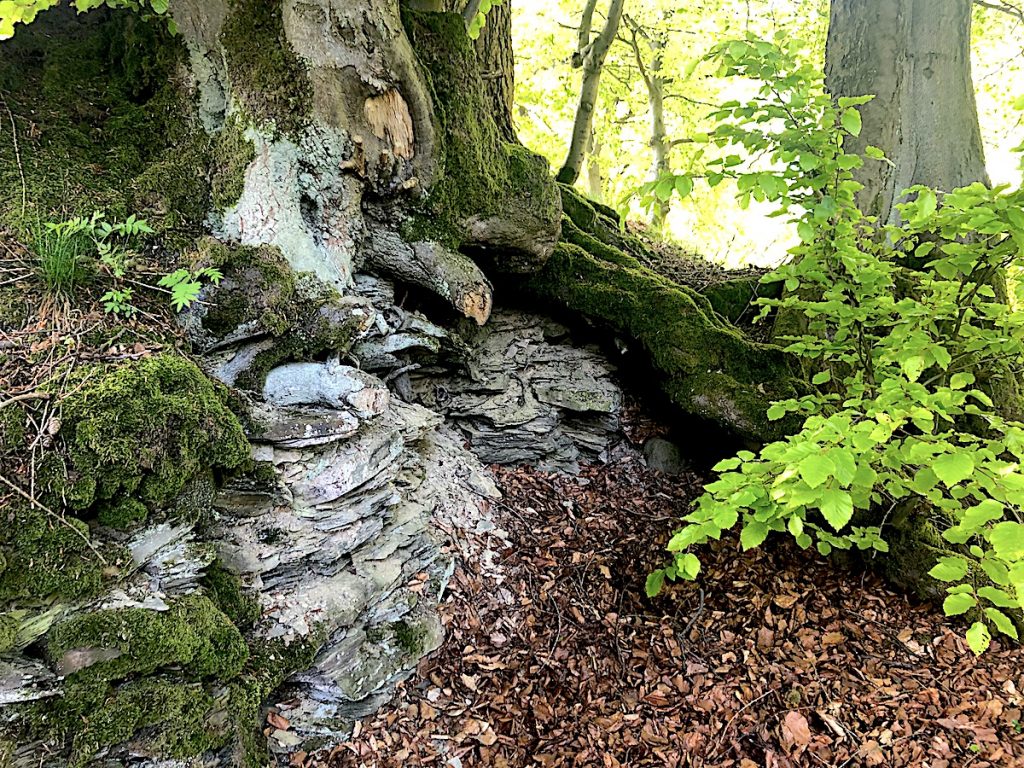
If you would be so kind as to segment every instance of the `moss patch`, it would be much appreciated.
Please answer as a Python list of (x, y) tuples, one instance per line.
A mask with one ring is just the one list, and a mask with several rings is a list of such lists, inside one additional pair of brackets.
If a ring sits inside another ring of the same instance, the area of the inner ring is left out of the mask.
[(202, 584), (211, 600), (238, 628), (249, 629), (259, 620), (261, 613), (258, 601), (246, 592), (239, 576), (223, 567), (218, 560), (209, 567), (203, 579)]
[(403, 9), (403, 22), (418, 57), (428, 76), (438, 127), (440, 174), (418, 216), (414, 217), (403, 234), (409, 241), (431, 239), (456, 248), (462, 243), (464, 221), (470, 217), (508, 216), (514, 207), (522, 207), (539, 219), (557, 221), (561, 214), (559, 195), (546, 161), (519, 144), (504, 141), (494, 119), (479, 70), (479, 64), (461, 15), (450, 13), (422, 13)]
[[(88, 526), (82, 521), (72, 518), (57, 519), (26, 503), (17, 502), (5, 508), (0, 536), (0, 604), (34, 603), (50, 597), (73, 601), (98, 596), (104, 587), (104, 566), (89, 545), (92, 541)], [(113, 547), (101, 547), (101, 552), (112, 566), (128, 560), (127, 552)]]
[(294, 273), (277, 248), (269, 246), (253, 247), (227, 245), (211, 238), (202, 240), (192, 262), (198, 267), (212, 266), (220, 269), (225, 277), (208, 295), (212, 305), (201, 318), (203, 328), (216, 338), (222, 338), (243, 325), (253, 332), (262, 332), (278, 339), (272, 348), (259, 353), (252, 364), (237, 380), (237, 386), (254, 391), (261, 389), (267, 372), (281, 363), (298, 359), (310, 359), (327, 352), (345, 353), (350, 349), (366, 315), (353, 315), (338, 293), (308, 273)]
[(533, 295), (609, 326), (642, 344), (654, 368), (663, 375), (662, 388), (680, 409), (710, 418), (751, 439), (766, 440), (780, 436), (785, 426), (767, 421), (765, 414), (770, 400), (793, 395), (795, 383), (786, 357), (779, 348), (753, 343), (717, 316), (706, 298), (649, 270), (624, 251), (611, 247), (568, 223), (562, 230), (568, 242), (560, 243), (545, 268), (525, 283)]
[[(18, 131), (19, 167), (7, 119), (0, 135), (0, 223), (22, 229), (39, 220), (57, 220), (102, 210), (113, 220), (140, 213), (174, 246), (188, 241), (200, 228), (208, 207), (209, 191), (205, 175), (210, 141), (192, 117), (193, 110), (179, 75), (184, 53), (180, 40), (170, 37), (163, 22), (147, 23), (128, 13), (117, 13), (107, 22), (102, 14), (69, 15), (50, 12), (19, 32), (15, 39), (4, 42), (0, 66), (0, 90), (11, 110)], [(23, 212), (23, 193), (28, 204)]]
[(65, 438), (71, 470), (66, 484), (54, 479), (50, 491), (64, 497), (75, 509), (86, 510), (99, 500), (116, 506), (126, 496), (157, 507), (165, 506), (181, 494), (187, 482), (215, 470), (240, 470), (250, 463), (250, 448), (237, 419), (226, 406), (226, 389), (208, 379), (193, 362), (171, 355), (160, 355), (108, 370), (101, 367), (87, 372), (82, 388), (64, 402), (62, 434)]
[(227, 55), (227, 65), (233, 93), (249, 116), (258, 123), (271, 124), (284, 133), (295, 133), (305, 124), (311, 108), (312, 90), (306, 70), (286, 39), (281, 14), (281, 0), (232, 0), (229, 13), (221, 33), (221, 42)]

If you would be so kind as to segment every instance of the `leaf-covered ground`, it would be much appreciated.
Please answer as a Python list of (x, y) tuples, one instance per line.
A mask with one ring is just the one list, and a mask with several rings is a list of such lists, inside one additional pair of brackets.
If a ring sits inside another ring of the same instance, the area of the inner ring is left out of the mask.
[(972, 767), (1024, 765), (1022, 651), (998, 645), (978, 660), (931, 606), (911, 604), (868, 573), (845, 571), (784, 544), (740, 555), (732, 541), (705, 553), (704, 573), (696, 584), (673, 587), (655, 601), (641, 594), (645, 575), (658, 561), (658, 543), (702, 482), (697, 474), (671, 478), (645, 471), (637, 461), (628, 459), (608, 466), (587, 468), (578, 478), (547, 475), (530, 469), (496, 470), (505, 497), (494, 517), (510, 534), (498, 568), (471, 562), (455, 574), (445, 609), (448, 641), (401, 690), (391, 706), (362, 724), (351, 741), (313, 763), (319, 766), (508, 766), (885, 766)]
[[(1006, 766), (1023, 764), (1021, 651), (999, 646), (977, 661), (931, 606), (910, 604), (869, 574), (845, 572), (785, 545), (739, 555), (732, 542), (706, 553), (704, 574), (696, 585), (684, 585), (653, 601), (642, 596), (643, 579), (658, 557), (654, 544), (700, 487), (698, 475), (669, 478), (645, 471), (628, 459), (612, 466), (587, 468), (579, 478), (551, 476), (523, 468), (498, 472), (505, 498), (496, 516), (514, 544), (504, 554), (505, 583), (498, 585), (491, 573), (458, 570), (446, 605), (447, 643), (402, 690), (393, 705), (365, 723), (353, 741), (332, 753), (330, 766), (787, 766), (791, 765)], [(510, 592), (514, 608), (502, 604), (502, 589)]]

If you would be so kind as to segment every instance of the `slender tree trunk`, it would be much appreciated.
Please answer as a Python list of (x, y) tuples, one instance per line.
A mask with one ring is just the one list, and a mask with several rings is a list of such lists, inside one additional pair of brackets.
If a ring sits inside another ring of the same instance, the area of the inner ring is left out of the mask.
[(590, 198), (599, 203), (604, 203), (604, 182), (600, 158), (603, 146), (594, 133), (592, 134), (587, 157), (587, 193)]
[(560, 183), (574, 184), (579, 177), (592, 131), (593, 120), (605, 58), (617, 33), (625, 0), (611, 0), (606, 21), (598, 37), (592, 41), (584, 41), (583, 29), (589, 32), (594, 3), (588, 3), (581, 28), (580, 45), (573, 62), (578, 60), (583, 73), (580, 95), (568, 152), (557, 178)]
[(870, 161), (857, 174), (864, 187), (858, 199), (862, 210), (885, 223), (895, 222), (898, 213), (894, 207), (902, 190), (919, 183), (945, 191), (977, 181), (988, 182), (970, 68), (972, 0), (833, 0), (826, 53), (826, 85), (835, 97), (872, 95), (876, 98), (861, 108), (863, 127), (860, 137), (851, 140), (851, 150), (861, 153), (867, 145), (881, 148), (893, 164)]

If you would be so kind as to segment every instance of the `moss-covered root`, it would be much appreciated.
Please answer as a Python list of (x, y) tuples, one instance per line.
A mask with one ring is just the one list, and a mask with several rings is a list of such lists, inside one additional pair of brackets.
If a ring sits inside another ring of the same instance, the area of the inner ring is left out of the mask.
[(609, 246), (566, 222), (564, 242), (560, 243), (543, 271), (527, 280), (527, 289), (537, 297), (613, 329), (640, 344), (661, 377), (661, 387), (681, 410), (716, 421), (744, 438), (757, 441), (776, 439), (789, 427), (785, 423), (769, 421), (765, 414), (771, 400), (794, 395), (797, 385), (784, 352), (775, 347), (753, 343), (716, 315), (707, 299), (652, 272), (627, 253)]
[(531, 272), (543, 265), (557, 241), (562, 213), (558, 190), (545, 160), (519, 144), (505, 142), (494, 120), (475, 51), (460, 13), (417, 13), (403, 6), (403, 21), (418, 58), (427, 76), (439, 128), (436, 152), (443, 172), (429, 191), (422, 209), (403, 234), (409, 242), (436, 241), (454, 250), (462, 248), (484, 253), (501, 272)]
[[(207, 378), (194, 363), (171, 353), (133, 362), (109, 371), (101, 366), (85, 370), (78, 390), (64, 401), (62, 431), (69, 465), (66, 478), (59, 467), (52, 467), (47, 489), (55, 501), (61, 497), (76, 511), (102, 507), (101, 519), (119, 528), (142, 522), (144, 515), (137, 502), (156, 508), (167, 506), (181, 494), (188, 483), (214, 472), (244, 469), (250, 462), (250, 448), (237, 417), (228, 409), (226, 389)], [(136, 504), (124, 501), (134, 497)]]

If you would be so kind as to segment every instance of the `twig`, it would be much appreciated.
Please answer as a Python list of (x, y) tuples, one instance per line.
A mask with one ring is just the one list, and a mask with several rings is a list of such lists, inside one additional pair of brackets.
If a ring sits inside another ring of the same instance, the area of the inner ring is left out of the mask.
[(49, 393), (34, 391), (33, 392), (25, 393), (15, 396), (3, 401), (0, 401), (0, 410), (7, 406), (20, 402), (37, 399), (49, 399), (51, 395)]
[(69, 522), (61, 515), (55, 512), (19, 487), (0, 473), (0, 481), (35, 506), (71, 530), (84, 541), (86, 545), (97, 557), (104, 565), (109, 565), (106, 560), (84, 533)]
[(21, 157), (16, 124), (13, 114), (4, 98), (0, 95), (0, 103), (2, 103), (7, 113), (10, 122), (12, 133), (12, 143), (19, 172), (22, 189), (22, 201), (21, 214), (24, 218), (27, 207), (27, 184)]
[(1005, 13), (1014, 17), (1024, 23), (1024, 10), (1010, 3), (1004, 3), (988, 2), (985, 0), (973, 0), (975, 5), (989, 9)]

